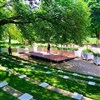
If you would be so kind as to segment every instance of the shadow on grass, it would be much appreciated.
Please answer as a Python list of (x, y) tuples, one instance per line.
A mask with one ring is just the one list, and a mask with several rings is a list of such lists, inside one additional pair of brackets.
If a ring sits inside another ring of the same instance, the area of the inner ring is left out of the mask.
[(19, 100), (15, 97), (14, 97), (11, 95), (7, 93), (1, 89), (0, 90), (0, 100)]
[[(76, 81), (66, 80), (59, 77), (58, 77), (51, 75), (46, 75), (45, 73), (41, 73), (37, 71), (37, 72), (25, 70), (22, 70), (24, 69), (24, 65), (25, 64), (21, 65), (19, 64), (22, 63), (22, 60), (19, 60), (18, 58), (12, 56), (13, 57), (9, 57), (7, 54), (6, 59), (2, 59), (0, 62), (0, 63), (6, 67), (11, 68), (23, 68), (23, 69), (17, 70), (15, 70), (21, 73), (21, 74), (25, 74), (30, 77), (40, 81), (42, 82), (46, 82), (54, 86), (67, 90), (73, 92), (77, 92), (89, 97), (95, 99), (95, 100), (99, 100), (100, 96), (100, 87), (95, 86), (91, 86), (87, 84), (83, 83), (80, 83)], [(30, 83), (29, 82), (24, 84), (27, 88), (28, 84), (27, 86), (25, 85)], [(13, 60), (12, 58), (16, 58), (16, 59)], [(17, 63), (17, 58), (18, 60), (18, 61)], [(17, 84), (19, 83), (14, 83)], [(18, 80), (20, 80), (19, 78)], [(21, 89), (21, 86), (20, 87)], [(41, 94), (41, 91), (40, 92)]]
[[(16, 76), (10, 74), (8, 77), (1, 77), (3, 78), (0, 77), (0, 80), (4, 80), (8, 82), (10, 86), (11, 86), (16, 89), (24, 93), (26, 92), (34, 96), (32, 97), (35, 98), (37, 100), (67, 100), (65, 99), (70, 100), (74, 100), (71, 98), (58, 93), (48, 90), (37, 85), (36, 85), (24, 80), (25, 79), (21, 79)], [(7, 72), (0, 71), (0, 76), (2, 75), (3, 76), (7, 75), (5, 73)]]
[(2, 59), (0, 61), (1, 65), (6, 67), (11, 68), (17, 67), (20, 68), (25, 66), (23, 65), (30, 65), (30, 62), (27, 60), (25, 60), (16, 56), (12, 56), (7, 54), (2, 54), (1, 57), (2, 55)]

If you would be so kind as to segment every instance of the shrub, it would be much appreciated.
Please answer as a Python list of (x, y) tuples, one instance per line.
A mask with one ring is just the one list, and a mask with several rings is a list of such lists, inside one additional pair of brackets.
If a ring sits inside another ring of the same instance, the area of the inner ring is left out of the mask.
[(94, 53), (95, 58), (96, 57), (100, 57), (100, 53)]
[(86, 49), (82, 51), (85, 53), (91, 53), (93, 52), (89, 49)]
[(25, 46), (20, 46), (21, 48), (25, 48)]

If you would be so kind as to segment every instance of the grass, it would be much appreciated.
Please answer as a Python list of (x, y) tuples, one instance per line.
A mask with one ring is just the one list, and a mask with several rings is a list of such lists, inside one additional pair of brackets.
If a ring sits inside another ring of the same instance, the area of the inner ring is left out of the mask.
[(56, 47), (52, 49), (60, 50), (71, 51), (77, 51), (79, 49), (72, 47), (74, 48), (70, 47)]
[[(98, 79), (87, 79), (86, 76), (73, 76), (72, 73), (74, 72), (63, 71), (66, 73), (57, 72), (57, 69), (53, 69), (52, 66), (48, 66), (48, 68), (46, 69), (42, 67), (47, 66), (45, 65), (39, 64), (35, 65), (31, 63), (25, 63), (24, 61), (23, 65), (19, 64), (22, 63), (22, 60), (18, 60), (18, 58), (15, 60), (10, 60), (14, 57), (7, 59), (5, 59), (0, 61), (2, 65), (8, 68), (11, 68), (18, 72), (22, 74), (26, 74), (27, 76), (32, 78), (33, 79), (43, 82), (46, 82), (50, 84), (51, 85), (67, 90), (73, 92), (77, 92), (83, 94), (85, 96), (92, 98), (96, 100), (99, 100), (100, 96), (100, 87), (96, 86), (91, 86), (87, 84), (83, 83), (73, 80), (68, 80), (58, 77), (57, 75), (62, 74), (62, 75), (66, 75), (70, 77), (75, 79), (79, 79), (89, 81), (94, 81), (100, 84), (100, 78), (98, 77), (94, 77)], [(45, 71), (43, 72), (49, 71), (54, 72), (52, 73), (56, 75), (53, 75), (49, 75), (39, 71)], [(25, 68), (25, 66), (31, 66), (31, 67), (35, 66), (36, 68), (36, 70), (32, 70), (29, 68)]]
[[(8, 47), (9, 45), (9, 43), (8, 42), (0, 41), (0, 46), (4, 47)], [(22, 44), (21, 43), (17, 43), (13, 41), (12, 40), (11, 46), (22, 46)]]
[(96, 57), (100, 57), (100, 53), (94, 53), (95, 58)]
[(14, 97), (11, 95), (7, 93), (0, 88), (0, 100), (19, 100), (15, 97)]
[(33, 97), (37, 100), (67, 100), (65, 99), (70, 100), (74, 100), (72, 98), (65, 96), (62, 95), (58, 93), (45, 89), (37, 85), (36, 85), (24, 80), (25, 79), (21, 79), (16, 76), (10, 74), (8, 75), (7, 76), (6, 72), (0, 70), (0, 77), (1, 75), (0, 80), (2, 81), (6, 81), (10, 84), (9, 85), (18, 90), (24, 93), (26, 93), (26, 92), (32, 95), (33, 95)]
[(89, 49), (86, 49), (82, 51), (85, 53), (91, 53), (93, 52)]
[(100, 98), (99, 94), (100, 96), (100, 91), (97, 89), (100, 89), (100, 87), (96, 86), (91, 86), (87, 84), (83, 83), (77, 81), (69, 80), (64, 79), (57, 76), (51, 75), (46, 75), (45, 73), (41, 73), (37, 71), (32, 71), (29, 69), (30, 70), (26, 69), (27, 70), (23, 69), (21, 69), (17, 71), (23, 74), (26, 74), (27, 76), (32, 78), (33, 79), (38, 80), (42, 82), (46, 82), (49, 83), (49, 84), (54, 86), (57, 87), (67, 90), (72, 92), (76, 92), (80, 93), (84, 95), (92, 98), (95, 99), (95, 97), (99, 99)]
[[(14, 47), (18, 47), (23, 48), (27, 47), (29, 47), (27, 48), (32, 47), (32, 45), (26, 46), (21, 43), (20, 43), (16, 41), (14, 39), (10, 45), (12, 47), (13, 47), (14, 50)], [(63, 48), (59, 47), (55, 47), (51, 46), (52, 49), (61, 50), (74, 51), (78, 50), (75, 48), (69, 48), (67, 47)], [(9, 47), (9, 43), (8, 42), (0, 41), (0, 46), (5, 48), (8, 47)], [(47, 48), (47, 45), (44, 46), (43, 47), (42, 45), (37, 47), (41, 48)], [(15, 50), (12, 51), (15, 52)]]
[(85, 40), (83, 44), (96, 44), (97, 39), (96, 38), (92, 38), (88, 37), (86, 41)]

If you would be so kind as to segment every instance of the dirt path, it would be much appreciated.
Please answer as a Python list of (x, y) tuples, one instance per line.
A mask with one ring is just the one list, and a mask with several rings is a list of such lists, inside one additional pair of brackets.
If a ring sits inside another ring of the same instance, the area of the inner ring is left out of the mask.
[(69, 60), (71, 61), (64, 62), (62, 66), (66, 69), (70, 71), (73, 71), (81, 73), (86, 74), (97, 76), (99, 76), (100, 78), (100, 66), (95, 65), (92, 61), (86, 61), (79, 59), (75, 59), (73, 60)]

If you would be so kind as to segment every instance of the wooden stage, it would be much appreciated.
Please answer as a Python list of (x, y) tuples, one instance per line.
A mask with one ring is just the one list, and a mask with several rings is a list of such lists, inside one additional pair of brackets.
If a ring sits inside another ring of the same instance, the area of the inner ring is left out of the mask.
[[(30, 55), (32, 57), (39, 58), (50, 61), (58, 63), (61, 62), (73, 59), (74, 57), (75, 59), (74, 55), (69, 57), (70, 56), (64, 56), (57, 54), (48, 54), (45, 52), (31, 52)], [(70, 54), (69, 53), (69, 55), (70, 55)]]

